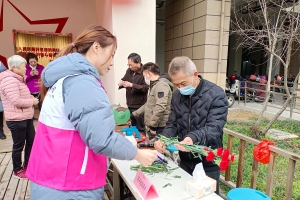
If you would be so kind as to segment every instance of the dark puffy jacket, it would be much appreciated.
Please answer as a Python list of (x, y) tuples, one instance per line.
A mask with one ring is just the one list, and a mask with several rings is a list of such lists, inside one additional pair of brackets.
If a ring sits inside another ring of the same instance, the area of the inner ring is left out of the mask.
[[(192, 96), (182, 96), (178, 90), (173, 93), (171, 104), (171, 110), (168, 121), (164, 130), (163, 133), (166, 137), (174, 137), (178, 136), (179, 141), (181, 141), (186, 137), (190, 137), (195, 145), (196, 142), (200, 145), (211, 146), (212, 150), (223, 146), (222, 144), (223, 128), (227, 120), (228, 106), (228, 102), (223, 89), (211, 82), (201, 78), (201, 80), (195, 92)], [(179, 152), (181, 160), (191, 160), (196, 163), (202, 162), (199, 158), (195, 158), (190, 152)], [(202, 157), (203, 165), (206, 171), (213, 171), (219, 168), (217, 165), (207, 161)]]

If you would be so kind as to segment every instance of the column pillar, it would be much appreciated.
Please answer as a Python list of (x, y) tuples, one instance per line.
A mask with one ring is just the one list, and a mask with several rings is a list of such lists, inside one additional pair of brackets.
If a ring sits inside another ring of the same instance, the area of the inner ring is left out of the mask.
[[(198, 72), (206, 79), (215, 83), (218, 83), (221, 87), (225, 87), (227, 64), (228, 42), (230, 15), (230, 10), (231, 4), (230, 0), (226, 0), (222, 1), (218, 0), (166, 0), (166, 24), (165, 59), (165, 73), (168, 69), (168, 66), (171, 60), (176, 56), (188, 56), (195, 62)], [(222, 2), (224, 2), (224, 15), (222, 15)], [(220, 33), (223, 31), (221, 44), (220, 46)], [(219, 52), (220, 54), (221, 62), (218, 66), (219, 58)], [(224, 20), (220, 20), (222, 16)]]
[[(151, 62), (155, 62), (155, 53), (156, 23), (156, 2), (153, 0), (137, 0), (131, 1), (109, 0), (101, 0), (102, 3), (107, 2), (108, 11), (104, 6), (102, 16), (98, 18), (107, 21), (111, 20), (111, 29), (113, 34), (117, 37), (118, 45), (114, 60), (114, 66), (106, 76), (102, 77), (103, 83), (107, 91), (111, 104), (121, 104), (119, 105), (126, 107), (126, 102), (125, 89), (118, 90), (118, 84), (120, 80), (124, 75), (128, 67), (127, 64), (127, 58), (129, 54), (134, 52), (140, 54), (142, 59), (142, 63)], [(111, 4), (111, 16), (109, 13), (109, 4)], [(109, 22), (106, 27), (109, 29)]]

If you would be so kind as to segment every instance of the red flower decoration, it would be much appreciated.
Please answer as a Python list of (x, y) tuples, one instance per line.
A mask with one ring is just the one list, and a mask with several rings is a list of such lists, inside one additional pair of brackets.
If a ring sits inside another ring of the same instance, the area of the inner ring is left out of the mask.
[(223, 153), (223, 149), (222, 148), (218, 148), (217, 151), (217, 156), (220, 156), (221, 157)]
[(221, 172), (225, 171), (227, 169), (229, 162), (224, 160), (223, 159), (220, 163), (220, 168)]
[(209, 151), (207, 157), (206, 155), (206, 160), (209, 161), (213, 161), (215, 156), (213, 152), (211, 151)]
[(229, 158), (229, 154), (230, 154), (229, 150), (225, 149), (224, 150), (222, 156), (222, 160), (226, 160), (226, 162)]
[(232, 154), (230, 158), (231, 162), (234, 162), (234, 156)]

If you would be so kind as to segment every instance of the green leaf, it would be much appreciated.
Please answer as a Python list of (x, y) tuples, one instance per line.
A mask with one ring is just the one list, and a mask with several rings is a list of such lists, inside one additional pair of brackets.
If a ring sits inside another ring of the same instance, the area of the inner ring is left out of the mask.
[(175, 176), (172, 177), (176, 178), (181, 178), (181, 176), (175, 175)]
[(173, 186), (172, 185), (171, 183), (168, 183), (162, 187), (165, 188), (169, 186)]
[(175, 167), (177, 168), (173, 168), (169, 169), (169, 171), (173, 171), (178, 169), (180, 167)]

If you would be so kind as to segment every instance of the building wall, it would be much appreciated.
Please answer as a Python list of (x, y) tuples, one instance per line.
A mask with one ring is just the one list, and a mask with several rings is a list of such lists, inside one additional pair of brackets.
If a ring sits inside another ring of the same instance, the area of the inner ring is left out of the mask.
[(300, 50), (296, 50), (293, 53), (292, 57), (291, 55), (290, 67), (289, 65), (288, 75), (289, 77), (296, 76), (298, 73), (300, 69), (299, 67), (300, 63)]
[[(94, 0), (87, 1), (83, 4), (81, 0), (63, 0), (65, 1), (57, 0), (48, 1), (32, 0), (23, 1), (13, 0), (0, 0), (0, 9), (3, 5), (3, 18), (0, 17), (0, 42), (1, 46), (0, 51), (0, 56), (6, 58), (14, 54), (14, 50), (12, 34), (12, 29), (31, 31), (52, 32), (56, 32), (58, 26), (58, 24), (46, 24), (42, 22), (38, 24), (31, 24), (38, 20), (47, 20), (61, 18), (68, 18), (64, 26), (63, 24), (61, 31), (57, 31), (63, 33), (72, 33), (74, 38), (86, 27), (91, 24), (96, 24), (96, 1)], [(28, 16), (29, 21), (25, 20)], [(1, 25), (3, 21), (3, 29)]]
[(156, 52), (155, 48), (156, 20), (156, 2), (152, 0), (112, 0), (112, 29), (118, 40), (118, 46), (114, 60), (114, 66), (108, 74), (103, 79), (103, 83), (108, 93), (111, 103), (118, 104), (120, 103), (122, 106), (126, 107), (125, 89), (117, 90), (119, 81), (124, 75), (128, 67), (127, 64), (127, 58), (130, 53), (134, 52), (140, 54), (142, 59), (142, 63), (151, 62), (155, 62), (155, 56)]
[[(86, 1), (78, 0), (54, 0), (50, 1), (30, 0), (25, 1), (11, 0), (0, 0), (0, 13), (3, 4), (3, 30), (1, 30), (1, 18), (0, 21), (0, 56), (5, 59), (14, 54), (12, 29), (21, 30), (47, 32), (56, 32), (58, 24), (31, 24), (16, 10), (18, 9), (25, 15), (32, 21), (38, 20), (62, 18), (67, 18), (66, 23), (58, 33), (72, 33), (74, 39), (86, 27), (92, 24), (96, 24), (101, 25), (115, 34), (118, 40), (118, 48), (114, 60), (115, 64), (111, 71), (105, 76), (101, 78), (110, 98), (111, 103), (119, 103), (123, 106), (126, 106), (125, 90), (117, 90), (119, 81), (123, 76), (127, 68), (127, 58), (130, 53), (135, 52), (141, 55), (143, 63), (151, 61), (155, 63), (155, 37), (156, 25), (155, 20), (156, 6), (154, 0), (93, 0)], [(9, 2), (13, 4), (17, 9), (14, 8)]]
[(221, 22), (221, 7), (222, 1), (218, 0), (166, 0), (166, 15), (165, 50), (165, 72), (167, 72), (168, 66), (171, 60), (176, 56), (188, 56), (195, 62), (198, 71), (204, 78), (216, 83), (223, 87), (225, 86), (227, 63), (228, 39), (228, 35), (230, 16), (230, 7), (231, 5), (230, 0), (225, 0), (225, 12), (223, 33), (220, 71), (220, 76), (218, 76), (218, 67), (219, 51)]
[(164, 62), (165, 44), (165, 24), (160, 23), (156, 23), (156, 63), (159, 65), (161, 73), (162, 75), (164, 72)]
[(230, 35), (228, 53), (228, 58), (227, 75), (229, 76), (234, 73), (235, 70), (239, 76), (241, 74), (242, 58), (242, 48), (237, 48), (237, 36), (235, 35)]

